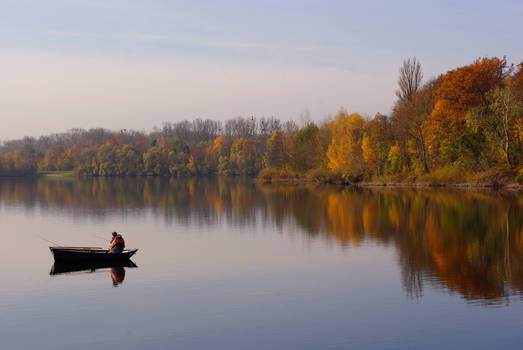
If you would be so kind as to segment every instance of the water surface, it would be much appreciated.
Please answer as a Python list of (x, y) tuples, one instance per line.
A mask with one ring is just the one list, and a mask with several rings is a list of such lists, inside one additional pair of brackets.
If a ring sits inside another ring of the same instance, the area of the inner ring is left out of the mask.
[[(0, 254), (0, 338), (4, 349), (114, 349), (117, 345), (127, 349), (459, 349), (521, 349), (523, 318), (523, 196), (517, 193), (379, 189), (361, 190), (315, 185), (259, 185), (250, 179), (224, 178), (212, 179), (122, 178), (68, 179), (0, 179), (0, 219), (2, 224)], [(136, 267), (99, 266), (95, 268), (53, 266), (48, 240), (62, 245), (105, 246), (112, 230), (123, 233), (128, 246), (141, 249), (133, 259)]]

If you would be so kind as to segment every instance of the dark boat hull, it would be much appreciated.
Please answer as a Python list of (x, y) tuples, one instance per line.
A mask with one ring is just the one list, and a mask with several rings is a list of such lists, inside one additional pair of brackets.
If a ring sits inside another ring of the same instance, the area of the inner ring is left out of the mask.
[(49, 247), (54, 257), (55, 262), (124, 262), (129, 260), (137, 251), (137, 249), (124, 250), (122, 253), (111, 253), (106, 249), (90, 247)]

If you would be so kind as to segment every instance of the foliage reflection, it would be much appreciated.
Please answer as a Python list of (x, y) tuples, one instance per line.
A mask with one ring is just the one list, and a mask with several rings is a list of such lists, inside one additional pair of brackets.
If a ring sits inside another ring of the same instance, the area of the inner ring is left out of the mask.
[(169, 222), (176, 221), (183, 224), (214, 225), (223, 222), (240, 227), (273, 226), (284, 233), (296, 228), (311, 239), (323, 239), (335, 242), (342, 248), (367, 244), (378, 244), (396, 247), (401, 268), (404, 288), (410, 297), (417, 298), (423, 296), (423, 286), (427, 284), (438, 286), (459, 294), (468, 300), (495, 304), (506, 302), (510, 294), (520, 294), (523, 289), (523, 197), (519, 193), (476, 192), (441, 190), (352, 189), (321, 185), (277, 185), (257, 184), (252, 179), (218, 178), (198, 178), (186, 179), (137, 177), (139, 178), (96, 178), (63, 180), (53, 179), (4, 180), (0, 182), (0, 203), (23, 205), (26, 209), (55, 210), (72, 214), (103, 218), (108, 212), (147, 209)]

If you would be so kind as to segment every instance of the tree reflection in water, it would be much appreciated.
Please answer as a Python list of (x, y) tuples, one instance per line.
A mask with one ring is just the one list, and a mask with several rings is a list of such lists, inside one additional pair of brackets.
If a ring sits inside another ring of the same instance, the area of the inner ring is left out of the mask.
[(184, 179), (139, 177), (135, 178), (98, 178), (59, 180), (51, 179), (0, 181), (0, 202), (18, 203), (30, 210), (36, 206), (41, 210), (57, 210), (74, 215), (102, 215), (100, 209), (126, 210), (147, 208), (166, 221), (209, 226), (225, 221), (237, 226), (274, 225), (284, 233), (293, 225), (310, 238), (319, 238), (337, 242), (342, 248), (367, 244), (393, 245), (397, 250), (401, 267), (404, 288), (410, 297), (417, 298), (422, 297), (424, 284), (439, 286), (460, 294), (467, 300), (489, 303), (503, 303), (511, 293), (520, 294), (523, 288), (523, 198), (521, 194), (486, 191), (368, 189), (354, 189), (320, 185), (277, 185), (257, 184), (253, 179), (223, 178), (196, 178)]

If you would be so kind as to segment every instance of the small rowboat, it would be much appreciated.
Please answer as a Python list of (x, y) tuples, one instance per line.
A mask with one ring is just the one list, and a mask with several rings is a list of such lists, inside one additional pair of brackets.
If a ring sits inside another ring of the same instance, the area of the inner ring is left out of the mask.
[(111, 253), (108, 249), (96, 247), (62, 247), (57, 246), (53, 247), (49, 247), (54, 257), (55, 262), (120, 262), (129, 260), (139, 249), (125, 249), (119, 253)]

